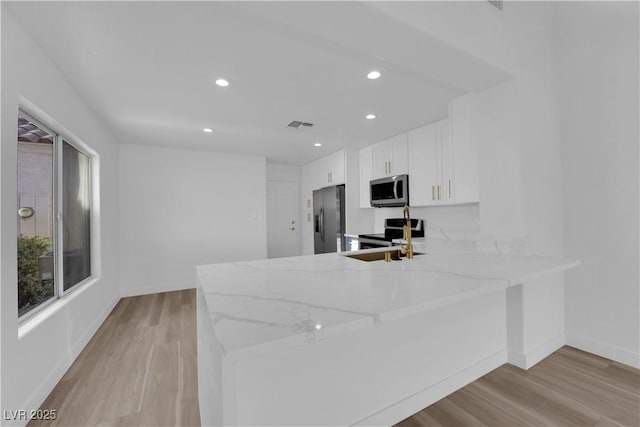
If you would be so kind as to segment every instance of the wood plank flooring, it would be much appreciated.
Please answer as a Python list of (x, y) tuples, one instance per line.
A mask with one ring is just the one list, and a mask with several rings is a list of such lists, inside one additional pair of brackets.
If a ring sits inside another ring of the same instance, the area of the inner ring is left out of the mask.
[(640, 426), (640, 371), (612, 361), (566, 346), (526, 371), (506, 364), (399, 423), (395, 427), (538, 426)]
[(109, 426), (200, 426), (197, 389), (195, 289), (121, 299), (100, 328), (43, 404), (41, 410), (57, 410), (57, 419), (53, 421), (31, 421), (28, 426)]
[[(31, 421), (28, 426), (200, 426), (197, 388), (195, 290), (187, 290), (122, 299), (40, 408), (55, 409), (59, 417), (54, 421)], [(570, 347), (564, 347), (526, 372), (507, 364), (399, 423), (396, 427), (535, 426), (588, 426), (603, 427), (640, 426), (640, 374), (637, 370)]]

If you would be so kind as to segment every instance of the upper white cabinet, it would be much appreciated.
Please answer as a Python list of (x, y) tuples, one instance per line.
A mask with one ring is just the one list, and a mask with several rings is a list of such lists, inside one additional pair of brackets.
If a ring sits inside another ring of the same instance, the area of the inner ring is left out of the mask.
[(372, 169), (373, 173), (373, 179), (396, 175), (405, 174), (408, 172), (407, 134), (403, 133), (373, 145), (373, 151), (372, 155), (373, 163)]
[(369, 180), (408, 173), (410, 189), (410, 202), (412, 206), (425, 206), (466, 203), (474, 203), (479, 201), (478, 173), (478, 149), (473, 127), (474, 95), (469, 94), (449, 102), (449, 118), (441, 120), (361, 149), (359, 154), (360, 168), (360, 208), (370, 207)]
[(451, 204), (454, 200), (453, 163), (449, 126), (449, 121), (445, 119), (408, 132), (410, 202), (412, 206), (425, 206), (443, 204)]
[(345, 182), (345, 154), (344, 149), (318, 160), (324, 168), (321, 171), (323, 178), (326, 173), (326, 185), (322, 185), (322, 187), (333, 185), (344, 184)]
[(447, 204), (472, 203), (479, 201), (478, 173), (478, 149), (472, 126), (473, 102), (473, 95), (469, 94), (452, 101), (449, 106), (449, 118), (408, 132), (410, 200), (412, 206), (425, 206)]
[(303, 179), (306, 180), (307, 189), (312, 191), (321, 188), (345, 183), (345, 154), (343, 149), (339, 151), (307, 164), (302, 167), (303, 171)]
[(360, 149), (359, 154), (359, 178), (360, 200), (359, 204), (361, 208), (371, 208), (370, 201), (370, 182), (373, 178), (373, 146), (371, 145)]
[(451, 138), (451, 147), (453, 163), (453, 176), (455, 203), (471, 203), (479, 201), (478, 168), (478, 148), (472, 125), (473, 121), (473, 105), (474, 99), (472, 94), (469, 94), (452, 101), (449, 105), (449, 114)]

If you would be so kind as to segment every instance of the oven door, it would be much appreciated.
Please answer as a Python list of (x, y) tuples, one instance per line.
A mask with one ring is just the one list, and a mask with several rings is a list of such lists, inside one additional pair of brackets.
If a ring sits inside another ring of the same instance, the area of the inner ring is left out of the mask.
[(381, 248), (394, 246), (391, 241), (387, 241), (375, 239), (371, 239), (360, 237), (359, 240), (359, 249), (362, 250), (364, 249)]

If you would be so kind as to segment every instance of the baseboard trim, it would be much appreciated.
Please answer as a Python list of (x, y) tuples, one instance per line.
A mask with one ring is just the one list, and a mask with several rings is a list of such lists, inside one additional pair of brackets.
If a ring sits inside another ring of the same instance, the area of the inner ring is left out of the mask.
[[(62, 378), (69, 368), (97, 331), (120, 300), (117, 296), (107, 307), (103, 312), (98, 315), (95, 320), (80, 338), (74, 343), (70, 344), (71, 357), (61, 359), (51, 371), (48, 375), (25, 401), (21, 407), (28, 411), (32, 409), (35, 410), (39, 409), (51, 392)], [(19, 426), (25, 426), (29, 420), (12, 420), (10, 425)]]
[(502, 365), (507, 362), (507, 350), (505, 349), (491, 355), (437, 383), (412, 395), (407, 398), (392, 405), (351, 425), (354, 426), (362, 427), (366, 426), (387, 426), (394, 425), (411, 415), (419, 411), (445, 397)]
[(567, 335), (567, 344), (571, 346), (590, 353), (613, 360), (619, 363), (638, 369), (640, 369), (640, 354), (631, 350), (615, 346), (611, 344), (593, 340), (584, 336), (572, 335)]
[(525, 353), (509, 350), (508, 355), (508, 362), (513, 365), (525, 370), (527, 370), (565, 345), (566, 341), (564, 334), (557, 336), (546, 342)]
[(128, 297), (144, 295), (167, 292), (184, 290), (189, 289), (195, 289), (195, 282), (190, 282), (188, 283), (168, 283), (151, 286), (139, 287), (135, 287), (121, 289), (121, 297)]

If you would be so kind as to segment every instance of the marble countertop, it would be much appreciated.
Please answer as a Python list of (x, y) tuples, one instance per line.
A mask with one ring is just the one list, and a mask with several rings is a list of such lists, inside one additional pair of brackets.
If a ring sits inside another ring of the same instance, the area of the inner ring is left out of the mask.
[[(238, 360), (286, 351), (287, 346), (300, 346), (357, 329), (371, 326), (523, 283), (529, 280), (579, 265), (579, 261), (571, 259), (533, 256), (526, 257), (472, 253), (457, 254), (447, 253), (430, 253), (415, 256), (413, 260), (367, 262), (347, 257), (349, 252), (197, 266), (198, 291), (205, 299), (217, 339), (227, 357)], [(358, 252), (379, 252), (385, 249), (372, 249)]]

